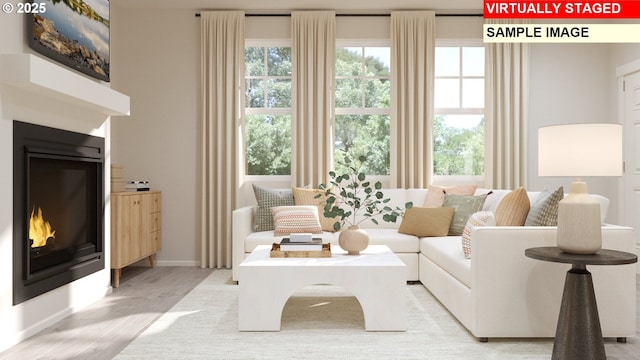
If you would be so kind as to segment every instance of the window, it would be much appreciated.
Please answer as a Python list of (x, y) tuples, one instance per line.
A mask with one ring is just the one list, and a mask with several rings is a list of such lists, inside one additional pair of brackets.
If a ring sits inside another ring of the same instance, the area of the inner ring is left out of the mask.
[(434, 167), (433, 171), (435, 175), (456, 176), (479, 176), (484, 174), (484, 46), (443, 46), (436, 47), (435, 58), (435, 86), (434, 93), (435, 115), (433, 132), (434, 140)]
[(245, 52), (245, 114), (247, 175), (289, 175), (291, 166), (291, 47), (246, 47)]
[(353, 158), (365, 155), (367, 160), (363, 165), (362, 171), (369, 175), (389, 175), (390, 165), (390, 47), (338, 47), (336, 53), (335, 115), (336, 113), (335, 167), (339, 174), (348, 170), (342, 165), (345, 152), (350, 154)]

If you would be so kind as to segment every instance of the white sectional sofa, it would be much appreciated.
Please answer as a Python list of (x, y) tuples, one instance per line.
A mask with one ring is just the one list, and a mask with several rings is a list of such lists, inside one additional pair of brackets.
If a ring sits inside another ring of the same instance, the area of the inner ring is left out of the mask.
[[(487, 226), (474, 228), (471, 233), (471, 259), (466, 259), (463, 253), (460, 236), (430, 237), (421, 238), (396, 232), (402, 219), (395, 223), (379, 222), (378, 226), (367, 220), (360, 225), (370, 235), (370, 244), (385, 244), (407, 264), (407, 281), (419, 281), (478, 339), (510, 337), (554, 337), (565, 277), (570, 265), (539, 261), (524, 257), (525, 248), (542, 246), (554, 246), (556, 242), (556, 228), (547, 226)], [(616, 266), (591, 266), (587, 269), (592, 273), (603, 333), (605, 337), (625, 338), (636, 336), (636, 278), (634, 265)], [(253, 232), (254, 206), (247, 206), (233, 211), (233, 279), (237, 281), (236, 271), (239, 264), (257, 245), (268, 245), (281, 240), (271, 231)], [(634, 232), (632, 228), (613, 225), (603, 225), (603, 248), (635, 252)], [(383, 194), (391, 199), (390, 206), (401, 206), (409, 200), (420, 207), (424, 202), (427, 189), (385, 189)], [(484, 203), (483, 211), (495, 211), (499, 203), (510, 190), (493, 190)], [(338, 246), (337, 233), (323, 232), (323, 242), (331, 242), (333, 246)], [(608, 199), (597, 197), (601, 201), (602, 219), (606, 217)], [(531, 204), (537, 199), (539, 192), (527, 192)], [(491, 190), (477, 189), (475, 194), (486, 194)]]

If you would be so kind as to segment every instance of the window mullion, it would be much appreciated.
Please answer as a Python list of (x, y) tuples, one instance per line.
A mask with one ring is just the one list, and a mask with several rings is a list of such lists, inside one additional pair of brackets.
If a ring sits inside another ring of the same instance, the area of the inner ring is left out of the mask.
[(365, 97), (365, 89), (366, 75), (367, 77), (366, 70), (366, 58), (367, 54), (364, 52), (366, 51), (365, 47), (362, 47), (361, 50), (362, 55), (361, 64), (361, 73), (360, 77), (361, 87), (361, 92), (360, 97), (361, 101), (361, 106), (364, 110), (366, 104)]
[(459, 105), (462, 109), (463, 105), (463, 100), (464, 96), (463, 95), (464, 91), (463, 82), (463, 75), (464, 77), (463, 69), (464, 57), (463, 52), (463, 48), (462, 45), (459, 49), (460, 58), (459, 65), (459, 90), (460, 88), (459, 95)]
[(269, 69), (268, 64), (268, 47), (264, 47), (264, 70), (263, 75), (264, 73), (263, 82), (263, 101), (264, 107), (269, 107), (267, 106), (268, 102), (268, 89), (267, 91), (268, 83), (268, 77), (269, 79), (268, 72)]

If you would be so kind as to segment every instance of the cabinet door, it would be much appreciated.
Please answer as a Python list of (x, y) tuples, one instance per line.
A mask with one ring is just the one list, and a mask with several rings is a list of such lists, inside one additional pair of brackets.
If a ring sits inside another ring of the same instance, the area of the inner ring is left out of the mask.
[(148, 251), (146, 241), (148, 233), (143, 225), (145, 218), (147, 214), (144, 210), (143, 203), (141, 195), (124, 195), (113, 197), (112, 205), (115, 216), (112, 226), (112, 234), (114, 241), (112, 241), (112, 268), (120, 268), (142, 257)]

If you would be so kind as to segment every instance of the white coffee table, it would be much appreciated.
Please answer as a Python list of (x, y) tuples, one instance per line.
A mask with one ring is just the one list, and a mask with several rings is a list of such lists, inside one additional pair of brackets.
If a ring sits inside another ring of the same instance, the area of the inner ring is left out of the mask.
[(280, 331), (282, 311), (287, 300), (294, 292), (308, 285), (323, 284), (337, 285), (351, 292), (358, 299), (363, 311), (366, 331), (407, 331), (406, 300), (406, 266), (386, 245), (371, 245), (357, 256), (348, 255), (340, 249), (334, 249), (331, 258), (270, 258), (270, 246), (258, 246), (239, 266), (238, 272), (239, 290), (239, 331)]

